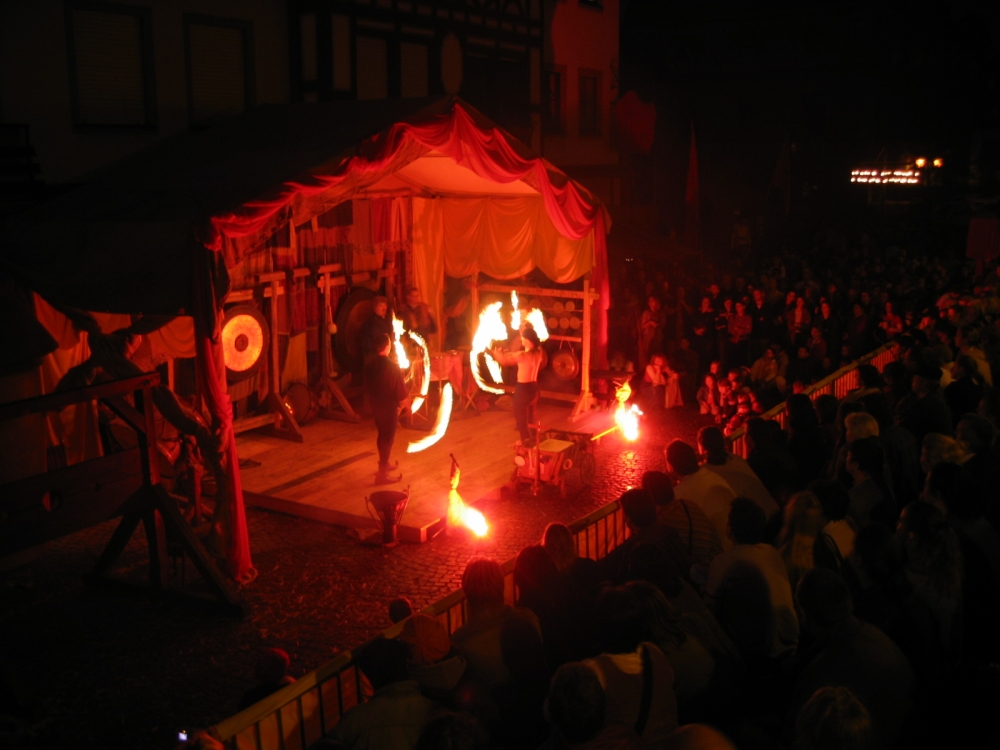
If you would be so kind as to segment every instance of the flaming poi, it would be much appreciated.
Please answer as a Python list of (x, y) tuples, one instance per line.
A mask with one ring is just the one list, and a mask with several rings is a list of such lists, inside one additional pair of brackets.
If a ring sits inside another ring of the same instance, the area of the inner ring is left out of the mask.
[(449, 501), (447, 516), (448, 523), (453, 526), (464, 526), (469, 529), (478, 537), (485, 536), (489, 528), (485, 518), (481, 512), (466, 505), (458, 491), (458, 487), (460, 479), (460, 468), (453, 454), (450, 480)]
[(401, 341), (401, 337), (405, 332), (404, 323), (393, 314), (392, 324), (394, 335), (394, 346), (397, 359), (397, 363), (401, 369), (406, 369), (410, 365), (405, 348)]
[(422, 439), (409, 443), (406, 453), (414, 453), (422, 451), (437, 443), (444, 435), (447, 429), (453, 405), (453, 391), (450, 383), (446, 383), (442, 391), (441, 401), (435, 423), (431, 433)]
[[(480, 314), (480, 322), (472, 343), (472, 349), (470, 353), (470, 365), (473, 376), (477, 384), (482, 390), (497, 394), (506, 393), (502, 388), (490, 385), (485, 382), (480, 371), (479, 360), (479, 355), (485, 352), (493, 341), (508, 340), (507, 328), (500, 313), (503, 302), (499, 301), (489, 304)], [(502, 378), (499, 364), (486, 352), (484, 356), (491, 374), (495, 382), (502, 383)]]
[(544, 313), (540, 309), (532, 308), (527, 315), (527, 320), (532, 326), (538, 336), (540, 342), (546, 341), (549, 337), (549, 333), (546, 325)]
[(511, 290), (511, 302), (513, 310), (511, 317), (511, 328), (515, 330), (520, 330), (520, 313), (518, 296), (515, 290)]
[(625, 406), (632, 393), (630, 385), (626, 382), (616, 391), (616, 399), (618, 403), (615, 414), (615, 423), (621, 430), (626, 440), (633, 441), (637, 440), (639, 436), (639, 429), (638, 418), (642, 413), (638, 406), (633, 403), (630, 408)]
[(430, 369), (430, 355), (426, 343), (422, 337), (413, 331), (408, 331), (407, 334), (413, 341), (419, 345), (423, 353), (423, 374), (419, 396), (415, 397), (412, 403), (411, 409), (414, 413), (419, 410), (425, 401), (428, 392), (431, 374)]

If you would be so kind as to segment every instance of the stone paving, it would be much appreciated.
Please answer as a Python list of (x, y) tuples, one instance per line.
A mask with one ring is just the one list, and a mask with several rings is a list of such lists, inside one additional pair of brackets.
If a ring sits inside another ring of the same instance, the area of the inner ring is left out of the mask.
[[(34, 747), (171, 748), (178, 729), (208, 726), (235, 712), (241, 694), (252, 684), (255, 655), (262, 647), (279, 646), (289, 651), (295, 676), (311, 670), (345, 649), (358, 645), (388, 626), (387, 603), (396, 596), (407, 595), (419, 609), (459, 588), (462, 569), (470, 557), (483, 554), (503, 561), (538, 539), (547, 522), (575, 520), (616, 498), (627, 486), (637, 484), (644, 470), (663, 467), (662, 449), (673, 437), (691, 438), (706, 419), (688, 406), (646, 420), (640, 442), (626, 445), (618, 435), (608, 436), (597, 448), (598, 471), (595, 481), (586, 489), (571, 483), (564, 499), (548, 487), (536, 498), (527, 492), (477, 504), (491, 524), (491, 533), (482, 541), (459, 529), (423, 545), (405, 545), (389, 550), (361, 545), (348, 530), (252, 508), (247, 515), (257, 580), (243, 590), (249, 613), (241, 622), (206, 613), (188, 604), (89, 592), (81, 583), (114, 528), (112, 522), (48, 544), (36, 561), (0, 575), (0, 636), (6, 652), (0, 669), (25, 709), (18, 718), (0, 717), (0, 747)], [(136, 536), (123, 556), (118, 575), (140, 578), (144, 572), (145, 544)], [(187, 577), (196, 575), (188, 563)]]

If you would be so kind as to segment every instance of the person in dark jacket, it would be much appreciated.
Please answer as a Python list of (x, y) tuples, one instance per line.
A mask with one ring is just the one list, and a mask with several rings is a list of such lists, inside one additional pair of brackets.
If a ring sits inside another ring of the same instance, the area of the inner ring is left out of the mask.
[(376, 425), (378, 429), (377, 445), (379, 456), (379, 466), (375, 484), (388, 484), (400, 481), (403, 475), (391, 473), (398, 466), (398, 462), (389, 462), (398, 420), (400, 405), (408, 400), (409, 392), (398, 365), (389, 358), (391, 338), (383, 332), (375, 337), (375, 358), (366, 365), (364, 382)]

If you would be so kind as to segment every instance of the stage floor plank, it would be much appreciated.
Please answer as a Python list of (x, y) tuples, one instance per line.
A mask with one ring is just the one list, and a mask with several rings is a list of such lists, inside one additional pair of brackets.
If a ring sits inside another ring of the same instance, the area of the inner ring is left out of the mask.
[[(448, 455), (453, 452), (462, 469), (460, 493), (469, 505), (495, 495), (512, 477), (515, 435), (512, 412), (493, 409), (478, 414), (471, 410), (455, 413), (445, 436), (437, 444), (420, 453), (406, 454), (406, 445), (430, 433), (399, 426), (392, 455), (404, 477), (398, 485), (376, 486), (374, 482), (377, 460), (375, 423), (369, 418), (356, 423), (319, 419), (303, 427), (304, 442), (296, 443), (253, 431), (237, 436), (238, 455), (245, 465), (248, 458), (261, 465), (246, 465), (240, 470), (247, 504), (354, 528), (371, 528), (376, 526), (366, 510), (365, 498), (374, 491), (410, 488), (410, 500), (400, 526), (400, 537), (406, 541), (423, 541), (446, 514), (451, 460)], [(613, 420), (611, 412), (592, 411), (576, 423), (569, 423), (570, 405), (542, 403), (539, 408), (539, 418), (546, 427), (596, 433), (609, 427)]]

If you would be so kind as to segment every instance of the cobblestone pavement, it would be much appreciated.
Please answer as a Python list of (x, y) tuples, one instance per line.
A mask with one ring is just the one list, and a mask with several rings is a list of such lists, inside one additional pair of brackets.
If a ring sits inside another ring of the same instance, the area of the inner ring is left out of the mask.
[[(705, 420), (691, 406), (646, 419), (640, 442), (626, 445), (616, 433), (597, 446), (598, 473), (591, 487), (569, 486), (566, 499), (553, 490), (491, 500), (476, 505), (488, 517), (492, 532), (482, 541), (459, 529), (423, 545), (405, 545), (389, 550), (361, 545), (348, 530), (261, 510), (248, 510), (249, 533), (258, 579), (244, 590), (249, 615), (239, 621), (204, 612), (188, 604), (90, 592), (81, 583), (114, 528), (112, 522), (48, 544), (36, 561), (0, 575), (0, 638), (6, 652), (0, 666), (26, 711), (19, 719), (0, 717), (0, 746), (32, 748), (70, 747), (135, 748), (171, 748), (178, 729), (208, 726), (235, 712), (240, 695), (252, 684), (255, 655), (262, 647), (280, 646), (292, 656), (292, 674), (301, 675), (378, 633), (390, 624), (385, 610), (390, 599), (403, 594), (422, 608), (459, 587), (463, 565), (475, 554), (506, 560), (527, 544), (537, 541), (547, 522), (575, 520), (616, 498), (627, 486), (638, 484), (642, 471), (663, 467), (662, 448), (674, 437), (691, 439)], [(144, 573), (145, 545), (139, 534), (124, 553), (118, 575), (140, 578)]]

